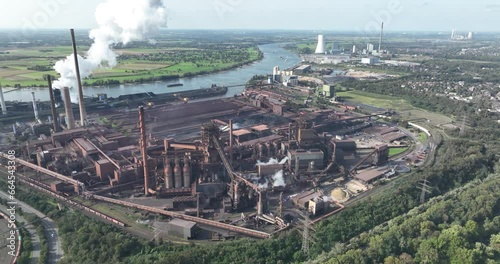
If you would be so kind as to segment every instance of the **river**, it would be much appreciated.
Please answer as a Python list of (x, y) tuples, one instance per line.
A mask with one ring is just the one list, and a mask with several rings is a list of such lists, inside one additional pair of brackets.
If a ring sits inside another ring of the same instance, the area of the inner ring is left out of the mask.
[[(162, 93), (198, 89), (202, 87), (208, 87), (212, 84), (216, 84), (220, 86), (227, 86), (244, 84), (255, 75), (262, 75), (271, 74), (274, 66), (279, 66), (281, 70), (298, 64), (302, 61), (299, 56), (280, 47), (283, 44), (266, 44), (258, 46), (265, 56), (262, 60), (231, 70), (216, 73), (160, 82), (104, 86), (96, 86), (84, 87), (84, 95), (91, 97), (101, 93), (105, 93), (110, 97), (116, 97), (120, 95), (144, 92)], [(6, 101), (31, 101), (31, 92), (35, 92), (35, 95), (38, 100), (45, 101), (49, 100), (48, 88), (27, 88), (14, 90), (8, 88), (4, 88), (4, 96)], [(243, 91), (244, 87), (229, 88), (226, 97), (231, 97)], [(77, 89), (71, 89), (71, 93), (72, 101), (77, 101)], [(167, 84), (173, 84), (175, 83), (181, 83), (185, 86), (167, 88)]]

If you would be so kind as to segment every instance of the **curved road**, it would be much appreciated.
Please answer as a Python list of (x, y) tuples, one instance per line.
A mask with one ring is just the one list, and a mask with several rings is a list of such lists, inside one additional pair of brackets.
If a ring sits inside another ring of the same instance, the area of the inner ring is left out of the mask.
[[(62, 249), (61, 242), (58, 235), (58, 230), (53, 220), (49, 218), (45, 215), (29, 205), (16, 199), (14, 200), (18, 203), (18, 207), (21, 207), (24, 212), (31, 213), (37, 215), (41, 220), (42, 224), (44, 228), (45, 236), (47, 240), (49, 250), (48, 257), (49, 261), (47, 262), (51, 264), (56, 263), (62, 258), (64, 253)], [(0, 196), (8, 199), (9, 195), (1, 190), (0, 192)]]
[[(8, 223), (5, 219), (0, 216), (0, 233), (2, 238), (0, 242), (0, 263), (4, 263), (9, 264), (14, 260), (14, 256), (9, 255), (8, 253), (10, 249), (6, 247), (9, 241), (5, 238), (9, 235), (8, 233), (10, 232), (11, 228), (8, 227)], [(17, 239), (16, 242), (17, 244)]]
[[(31, 262), (31, 263), (36, 264), (38, 263), (38, 260), (40, 256), (40, 237), (38, 236), (36, 228), (31, 224), (22, 216), (17, 212), (16, 213), (16, 221), (24, 222), (24, 226), (29, 233), (30, 235), (32, 245)], [(3, 205), (0, 205), (0, 210), (4, 212), (3, 213), (7, 214), (7, 206)], [(18, 224), (17, 222), (18, 226), (19, 228), (19, 222)]]

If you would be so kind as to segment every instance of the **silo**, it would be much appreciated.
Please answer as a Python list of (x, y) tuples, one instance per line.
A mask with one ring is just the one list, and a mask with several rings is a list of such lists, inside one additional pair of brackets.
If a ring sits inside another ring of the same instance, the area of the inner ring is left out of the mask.
[(188, 157), (187, 156), (183, 158), (185, 159), (184, 160), (183, 173), (184, 184), (183, 184), (185, 188), (190, 188), (191, 180), (191, 168), (190, 166)]
[(175, 175), (175, 188), (178, 189), (182, 188), (182, 170), (180, 164), (179, 158), (175, 158), (174, 177)]
[(166, 189), (171, 189), (174, 187), (173, 184), (173, 172), (170, 159), (167, 159), (165, 160), (164, 169), (165, 185)]

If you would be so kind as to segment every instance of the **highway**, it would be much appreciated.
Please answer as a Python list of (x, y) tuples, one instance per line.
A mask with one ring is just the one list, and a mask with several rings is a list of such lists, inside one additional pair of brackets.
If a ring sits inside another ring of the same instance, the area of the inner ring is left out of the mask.
[[(56, 225), (53, 220), (49, 218), (45, 215), (34, 208), (25, 203), (15, 199), (18, 204), (17, 205), (22, 208), (23, 212), (25, 212), (37, 215), (41, 220), (43, 227), (44, 227), (45, 235), (49, 249), (49, 264), (56, 263), (62, 258), (64, 254)], [(0, 190), (0, 196), (3, 198), (9, 198), (8, 194)]]

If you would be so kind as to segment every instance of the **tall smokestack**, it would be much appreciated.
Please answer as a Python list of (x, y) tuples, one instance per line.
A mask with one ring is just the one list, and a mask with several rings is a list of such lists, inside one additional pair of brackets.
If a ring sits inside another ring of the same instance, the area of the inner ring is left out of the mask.
[(80, 116), (80, 122), (82, 127), (86, 127), (86, 110), (84, 104), (83, 88), (82, 86), (79, 67), (78, 56), (75, 38), (74, 29), (70, 29), (72, 42), (74, 59), (75, 63), (75, 68), (76, 76), (78, 84), (79, 106)]
[(38, 123), (40, 121), (39, 116), (37, 105), (37, 104), (35, 96), (35, 92), (31, 92), (33, 106), (34, 116), (35, 114), (35, 119)]
[(70, 129), (74, 129), (75, 127), (75, 123), (72, 106), (71, 99), (68, 87), (63, 87), (63, 89), (62, 89), (65, 107), (66, 119), (67, 128)]
[(231, 118), (229, 121), (229, 138), (230, 156), (230, 163), (232, 166), (233, 162), (233, 121)]
[(382, 46), (383, 36), (384, 26), (384, 22), (382, 22), (381, 27), (380, 37), (379, 42), (379, 46), (378, 53), (381, 54), (382, 52)]
[(3, 90), (1, 84), (0, 85), (0, 103), (2, 111), (2, 114), (5, 115), (7, 114), (7, 110), (6, 105), (4, 98)]
[(54, 92), (53, 92), (51, 76), (49, 75), (47, 75), (48, 84), (50, 100), (51, 107), (51, 111), (53, 122), (53, 126), (54, 132), (58, 132), (58, 122), (55, 104)]
[(146, 138), (147, 138), (146, 133), (146, 128), (145, 121), (144, 110), (143, 106), (139, 106), (139, 120), (141, 139), (140, 144), (142, 155), (143, 162), (144, 176), (144, 183), (145, 195), (149, 194), (148, 190), (149, 188), (149, 168), (147, 151)]

